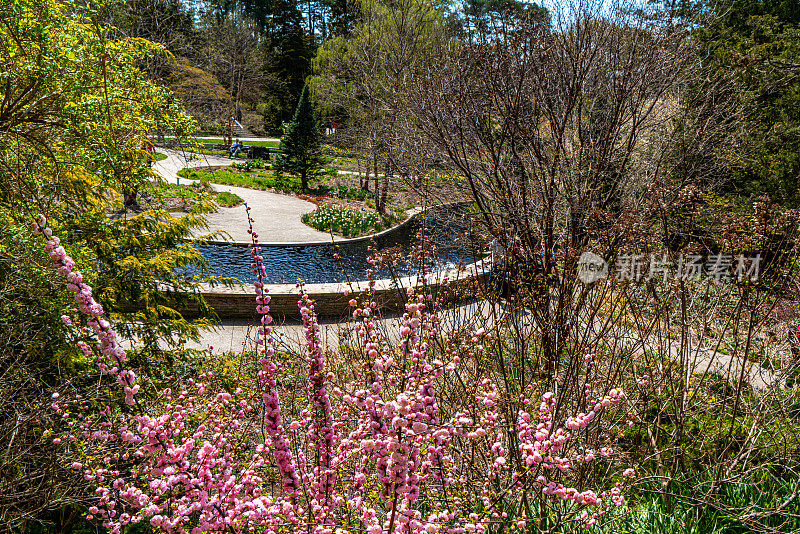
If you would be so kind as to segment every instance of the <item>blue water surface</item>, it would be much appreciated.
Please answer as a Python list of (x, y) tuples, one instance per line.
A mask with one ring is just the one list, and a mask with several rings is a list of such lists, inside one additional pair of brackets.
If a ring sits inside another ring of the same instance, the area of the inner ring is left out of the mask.
[[(425, 266), (429, 271), (455, 267), (460, 264), (472, 263), (476, 257), (470, 232), (464, 219), (453, 215), (451, 210), (445, 214), (429, 212), (402, 228), (371, 240), (301, 246), (284, 245), (278, 246), (263, 246), (261, 252), (266, 270), (266, 283), (271, 284), (295, 283), (299, 280), (309, 283), (341, 282), (367, 279), (369, 246), (382, 250), (395, 246), (400, 260), (388, 265), (379, 266), (373, 277), (377, 279), (411, 275), (421, 272), (422, 265), (408, 261), (408, 255), (421, 230), (433, 246), (426, 250)], [(237, 278), (246, 284), (256, 281), (251, 268), (250, 250), (244, 245), (202, 245), (197, 249), (209, 260), (212, 275)]]

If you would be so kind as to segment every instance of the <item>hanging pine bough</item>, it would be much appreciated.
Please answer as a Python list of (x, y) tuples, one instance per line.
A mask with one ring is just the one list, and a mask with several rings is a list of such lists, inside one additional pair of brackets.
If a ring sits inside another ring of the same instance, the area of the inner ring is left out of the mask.
[[(116, 377), (128, 409), (112, 404), (92, 412), (88, 399), (54, 395), (52, 407), (64, 425), (50, 430), (54, 442), (62, 444), (73, 468), (96, 487), (97, 502), (89, 508), (90, 515), (114, 533), (143, 520), (167, 532), (247, 531), (253, 528), (299, 532), (448, 533), (483, 532), (504, 529), (524, 533), (545, 513), (558, 512), (558, 522), (590, 526), (624, 503), (620, 483), (606, 491), (581, 487), (576, 474), (592, 463), (605, 462), (633, 478), (634, 469), (613, 463), (616, 454), (610, 446), (595, 452), (584, 446), (595, 432), (604, 432), (625, 420), (625, 394), (616, 387), (595, 399), (587, 393), (589, 413), (559, 415), (558, 397), (551, 392), (512, 403), (491, 378), (474, 372), (473, 363), (482, 359), (487, 333), (481, 330), (448, 342), (456, 350), (438, 351), (436, 345), (445, 340), (438, 326), (437, 301), (423, 291), (408, 288), (408, 300), (394, 347), (381, 337), (370, 289), (350, 302), (363, 371), (348, 381), (335, 374), (324, 350), (313, 302), (298, 283), (299, 301), (306, 341), (306, 397), (297, 418), (288, 421), (286, 377), (275, 349), (258, 235), (250, 229), (260, 341), (252, 375), (226, 387), (211, 371), (186, 381), (179, 389), (143, 392), (111, 325), (102, 318), (103, 310), (51, 230), (41, 221), (33, 226), (48, 237), (47, 249), (97, 344), (82, 339), (77, 345), (88, 355), (96, 355), (101, 374)], [(470, 382), (459, 402), (443, 401), (456, 374)], [(65, 325), (78, 319), (64, 316)], [(587, 392), (599, 384), (587, 382)]]

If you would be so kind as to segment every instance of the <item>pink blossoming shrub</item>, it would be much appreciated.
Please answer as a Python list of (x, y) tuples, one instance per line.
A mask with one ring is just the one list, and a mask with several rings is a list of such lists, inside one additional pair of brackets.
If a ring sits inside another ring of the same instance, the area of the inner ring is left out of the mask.
[[(127, 525), (146, 522), (167, 532), (290, 532), (324, 534), (362, 532), (373, 534), (461, 534), (505, 530), (527, 532), (539, 526), (542, 516), (587, 527), (624, 502), (620, 483), (609, 490), (585, 487), (587, 467), (596, 464), (622, 472), (624, 467), (611, 463), (616, 453), (610, 445), (594, 450), (584, 445), (604, 414), (624, 413), (624, 392), (616, 387), (596, 396), (597, 384), (586, 383), (584, 412), (564, 415), (557, 394), (526, 389), (515, 396), (501, 389), (481, 363), (490, 359), (482, 343), (488, 335), (481, 330), (449, 338), (441, 332), (436, 298), (411, 288), (397, 337), (382, 335), (370, 291), (350, 302), (356, 339), (350, 371), (339, 377), (330, 370), (313, 303), (299, 284), (299, 304), (305, 335), (305, 403), (284, 407), (287, 396), (280, 383), (281, 368), (276, 359), (263, 260), (253, 233), (252, 266), (257, 276), (255, 305), (260, 319), (256, 376), (231, 390), (210, 372), (170, 389), (144, 392), (100, 306), (58, 240), (41, 222), (34, 227), (48, 237), (47, 249), (97, 342), (79, 345), (84, 352), (97, 355), (98, 369), (118, 382), (124, 402), (93, 413), (85, 398), (61, 399), (54, 395), (53, 407), (65, 423), (55, 436), (76, 457), (71, 467), (94, 485), (97, 501), (88, 512), (113, 532), (122, 532)], [(633, 469), (626, 468), (624, 477), (634, 477)]]

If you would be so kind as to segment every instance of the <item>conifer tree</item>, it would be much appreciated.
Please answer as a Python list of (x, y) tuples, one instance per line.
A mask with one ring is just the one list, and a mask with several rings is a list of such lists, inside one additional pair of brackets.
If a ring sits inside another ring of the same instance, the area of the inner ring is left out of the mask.
[(321, 169), (323, 161), (321, 154), (321, 138), (317, 123), (314, 117), (313, 107), (310, 97), (307, 83), (304, 87), (292, 120), (284, 126), (284, 133), (280, 145), (280, 154), (276, 159), (276, 172), (289, 171), (300, 176), (303, 191), (308, 191), (308, 177), (318, 174)]

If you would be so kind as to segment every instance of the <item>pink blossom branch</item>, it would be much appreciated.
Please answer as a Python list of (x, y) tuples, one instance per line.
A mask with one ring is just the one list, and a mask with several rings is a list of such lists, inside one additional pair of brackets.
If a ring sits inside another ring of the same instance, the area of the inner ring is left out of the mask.
[[(102, 374), (116, 376), (118, 383), (124, 388), (126, 404), (135, 405), (135, 396), (139, 390), (139, 386), (135, 384), (136, 376), (132, 370), (123, 368), (127, 358), (125, 350), (118, 344), (116, 332), (107, 320), (102, 318), (104, 311), (102, 306), (93, 299), (91, 287), (83, 281), (83, 274), (74, 270), (75, 262), (66, 252), (58, 237), (54, 236), (51, 229), (46, 227), (46, 219), (41, 215), (39, 221), (32, 223), (32, 229), (37, 233), (44, 234), (48, 239), (45, 250), (50, 256), (59, 275), (68, 281), (67, 287), (74, 295), (78, 311), (88, 317), (87, 323), (98, 339), (97, 347), (101, 354), (107, 357), (111, 363), (99, 360), (98, 366)], [(84, 342), (79, 342), (79, 347), (87, 356), (92, 354), (92, 349)], [(62, 320), (69, 326), (71, 322), (68, 316), (62, 316)]]
[(309, 401), (311, 405), (311, 428), (309, 434), (313, 449), (318, 458), (315, 470), (318, 503), (323, 507), (326, 515), (332, 513), (332, 499), (335, 481), (335, 473), (332, 467), (332, 455), (336, 439), (329, 398), (326, 383), (328, 379), (325, 366), (325, 356), (322, 346), (317, 317), (313, 303), (304, 290), (304, 283), (298, 285), (302, 294), (298, 304), (302, 317), (307, 346), (308, 380), (307, 388)]
[(288, 442), (286, 437), (281, 414), (280, 401), (276, 388), (276, 383), (274, 377), (277, 367), (271, 359), (274, 353), (271, 323), (272, 319), (269, 313), (269, 301), (268, 290), (265, 286), (264, 282), (266, 275), (261, 249), (258, 245), (258, 235), (253, 229), (249, 206), (245, 205), (249, 227), (248, 232), (251, 236), (251, 253), (252, 261), (251, 266), (256, 276), (255, 289), (256, 295), (257, 313), (261, 315), (259, 331), (263, 342), (262, 355), (259, 361), (261, 368), (258, 377), (262, 392), (265, 428), (271, 438), (276, 462), (282, 477), (283, 487), (287, 494), (294, 495), (300, 490), (300, 482)]
[[(185, 381), (177, 392), (166, 389), (145, 414), (136, 396), (135, 375), (124, 368), (125, 354), (79, 273), (73, 272), (74, 263), (47, 228), (48, 252), (76, 295), (76, 303), (99, 339), (102, 373), (114, 375), (142, 414), (131, 418), (123, 413), (114, 418), (110, 406), (84, 417), (92, 404), (83, 399), (53, 405), (67, 427), (66, 445), (81, 440), (82, 457), (71, 465), (96, 487), (97, 504), (88, 511), (114, 534), (142, 520), (168, 533), (233, 532), (252, 531), (327, 534), (352, 528), (372, 534), (481, 534), (495, 528), (528, 533), (534, 519), (524, 510), (511, 519), (504, 505), (525, 493), (559, 504), (584, 526), (593, 525), (607, 510), (625, 503), (619, 485), (606, 492), (568, 486), (580, 467), (612, 456), (611, 446), (593, 450), (583, 446), (590, 430), (598, 426), (601, 414), (624, 401), (623, 391), (614, 387), (601, 396), (585, 392), (589, 412), (570, 415), (557, 428), (555, 395), (547, 393), (534, 403), (523, 395), (512, 422), (502, 425), (498, 406), (506, 401), (490, 375), (474, 374), (473, 362), (481, 358), (483, 331), (446, 340), (460, 346), (459, 353), (438, 350), (439, 320), (430, 295), (411, 289), (395, 347), (379, 336), (371, 284), (362, 303), (352, 299), (353, 318), (364, 367), (342, 391), (332, 387), (314, 304), (301, 287), (300, 305), (308, 351), (307, 404), (303, 412), (309, 425), (307, 441), (290, 439), (301, 427), (296, 420), (285, 430), (277, 384), (264, 262), (252, 225), (251, 265), (256, 276), (256, 311), (260, 315), (258, 365), (253, 390), (212, 390), (212, 372)], [(441, 405), (437, 387), (467, 372), (476, 377), (456, 404)], [(630, 467), (622, 475), (636, 476)]]

